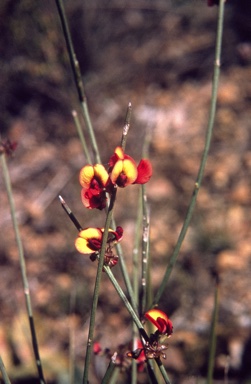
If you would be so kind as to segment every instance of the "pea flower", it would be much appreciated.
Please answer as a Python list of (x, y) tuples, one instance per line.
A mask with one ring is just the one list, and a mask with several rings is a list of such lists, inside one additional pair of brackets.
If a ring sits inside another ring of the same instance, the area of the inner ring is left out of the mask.
[(133, 158), (128, 155), (124, 153), (123, 149), (121, 147), (117, 147), (114, 153), (111, 157), (109, 161), (109, 168), (110, 178), (111, 182), (119, 187), (125, 187), (131, 184), (144, 184), (149, 181), (152, 175), (152, 167), (150, 161), (146, 159), (141, 160), (138, 166)]
[[(86, 228), (79, 232), (79, 235), (75, 242), (75, 246), (78, 251), (83, 254), (89, 254), (92, 261), (95, 261), (98, 257), (99, 253), (101, 249), (102, 241), (104, 230), (104, 228)], [(112, 246), (121, 240), (123, 235), (123, 227), (118, 226), (115, 231), (109, 228), (109, 230), (104, 260), (104, 264), (111, 267), (117, 264), (118, 260), (118, 256), (113, 253)]]
[(101, 210), (106, 207), (106, 192), (105, 188), (109, 180), (109, 176), (104, 166), (100, 164), (93, 165), (87, 165), (80, 170), (79, 180), (82, 187), (81, 196), (84, 206), (90, 209), (97, 208)]
[(164, 335), (170, 336), (173, 332), (173, 326), (171, 321), (166, 314), (162, 311), (158, 309), (151, 309), (144, 314), (144, 317), (150, 321), (156, 327), (159, 334)]

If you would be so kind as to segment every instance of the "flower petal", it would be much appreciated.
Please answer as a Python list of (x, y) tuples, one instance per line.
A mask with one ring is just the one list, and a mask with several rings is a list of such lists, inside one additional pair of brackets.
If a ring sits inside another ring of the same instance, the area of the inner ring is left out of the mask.
[(118, 148), (117, 146), (114, 152), (117, 156), (119, 160), (120, 159), (123, 160), (124, 158), (124, 152), (122, 148), (123, 147), (118, 146)]
[(171, 320), (168, 317), (164, 312), (158, 309), (151, 309), (145, 313), (144, 317), (148, 319), (151, 323), (157, 327), (158, 331), (162, 334), (166, 334), (171, 335), (173, 331), (173, 328)]
[(81, 196), (82, 202), (85, 207), (89, 209), (93, 209), (96, 208), (101, 210), (105, 208), (106, 206), (106, 194), (104, 190), (87, 188), (89, 189), (83, 188), (81, 192)]
[(136, 179), (138, 175), (138, 173), (137, 169), (136, 164), (132, 158), (130, 159), (125, 159), (123, 162), (123, 172), (127, 177), (127, 181), (125, 185), (132, 184)]
[(147, 182), (148, 182), (152, 175), (152, 167), (151, 162), (147, 159), (142, 159), (139, 164), (137, 168), (138, 174), (137, 179), (133, 182), (136, 184), (144, 184)]
[(94, 168), (94, 177), (98, 179), (102, 185), (103, 186), (105, 186), (106, 185), (109, 178), (108, 172), (106, 170), (104, 166), (100, 164), (95, 164), (93, 168)]
[(89, 187), (94, 176), (94, 167), (91, 165), (87, 165), (81, 169), (80, 172), (79, 177), (79, 181), (82, 187), (85, 188), (89, 188)]
[(110, 175), (110, 179), (114, 185), (115, 183), (116, 185), (116, 182), (119, 176), (122, 172), (123, 168), (123, 162), (122, 160), (118, 160), (115, 164)]
[(99, 245), (101, 246), (102, 236), (102, 232), (100, 228), (87, 228), (79, 232), (79, 237), (76, 239), (75, 244), (76, 249), (81, 253), (85, 254), (89, 254), (92, 253), (100, 248)]
[(87, 240), (80, 237), (78, 237), (75, 241), (75, 246), (78, 252), (85, 254), (89, 254), (93, 252), (93, 250), (92, 252), (88, 246), (88, 244)]

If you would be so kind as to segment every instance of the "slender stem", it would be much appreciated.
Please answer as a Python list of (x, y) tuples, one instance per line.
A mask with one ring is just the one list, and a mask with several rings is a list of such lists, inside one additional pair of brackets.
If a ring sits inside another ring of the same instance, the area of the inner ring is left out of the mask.
[(73, 109), (72, 114), (74, 121), (79, 137), (80, 141), (82, 145), (83, 150), (88, 163), (91, 164), (91, 159), (90, 155), (86, 142), (83, 132), (78, 116), (77, 112), (74, 110)]
[(110, 362), (107, 369), (105, 374), (102, 380), (101, 384), (110, 384), (110, 380), (116, 367), (116, 361), (117, 353), (115, 352), (112, 357), (111, 356)]
[(216, 280), (215, 286), (214, 307), (211, 325), (210, 339), (209, 356), (208, 363), (207, 384), (212, 384), (213, 380), (213, 375), (214, 365), (216, 346), (216, 328), (218, 316), (219, 302), (219, 280), (217, 275)]
[(71, 220), (79, 232), (83, 229), (81, 225), (69, 207), (66, 203), (64, 199), (63, 199), (61, 195), (58, 195), (59, 199), (63, 208)]
[(142, 292), (141, 309), (140, 314), (142, 314), (146, 311), (147, 303), (147, 294), (149, 287), (148, 277), (149, 267), (149, 231), (150, 227), (149, 220), (150, 222), (149, 213), (149, 208), (147, 204), (147, 199), (145, 185), (142, 185), (141, 188), (142, 197), (143, 217), (143, 224), (142, 247), (142, 269), (141, 284)]
[(166, 384), (170, 384), (170, 381), (164, 366), (160, 358), (159, 358), (155, 359), (155, 360), (158, 366), (164, 380)]
[(88, 106), (80, 69), (79, 64), (74, 49), (70, 32), (67, 20), (65, 13), (64, 5), (62, 0), (55, 0), (57, 6), (60, 19), (64, 35), (69, 56), (71, 66), (77, 91), (79, 100), (82, 108), (83, 116), (85, 123), (87, 129), (90, 137), (94, 154), (95, 160), (97, 163), (101, 163), (99, 152), (96, 140), (91, 121)]
[(153, 365), (153, 361), (152, 361), (148, 359), (146, 363), (147, 363), (147, 368), (148, 376), (151, 382), (151, 384), (158, 384), (158, 381), (155, 374)]
[(108, 266), (104, 266), (103, 268), (104, 270), (107, 274), (110, 280), (120, 297), (124, 303), (124, 304), (131, 316), (134, 322), (138, 328), (140, 333), (143, 338), (148, 342), (149, 338), (144, 329), (142, 324), (139, 319), (137, 315), (129, 301), (125, 295), (119, 284), (113, 274), (111, 270)]
[[(135, 312), (137, 312), (137, 305), (135, 299), (135, 295), (133, 291), (127, 268), (125, 262), (122, 249), (120, 244), (118, 243), (116, 246), (117, 251), (119, 258), (119, 263), (121, 271), (127, 290), (130, 300)], [(132, 107), (131, 103), (129, 103), (128, 106), (125, 120), (125, 124), (123, 129), (121, 141), (121, 146), (125, 151), (126, 142), (128, 133), (130, 126)], [(113, 228), (116, 228), (116, 224), (114, 219), (112, 219), (112, 224)]]
[[(138, 209), (136, 225), (134, 242), (133, 255), (133, 269), (132, 274), (133, 290), (136, 306), (138, 309), (139, 297), (139, 254), (140, 236), (140, 232), (142, 220), (142, 210), (141, 197), (139, 194), (138, 205)], [(137, 384), (137, 363), (133, 358), (131, 372), (132, 373), (131, 384)], [(138, 337), (138, 332), (135, 323), (133, 323), (133, 329), (132, 333), (133, 339), (133, 350), (137, 349)]]
[(35, 358), (40, 384), (44, 384), (45, 382), (39, 351), (33, 315), (31, 301), (29, 285), (27, 277), (26, 269), (26, 265), (24, 255), (23, 247), (17, 220), (14, 200), (12, 190), (10, 178), (6, 161), (4, 153), (0, 157), (1, 157), (1, 163), (3, 171), (3, 176), (10, 206), (10, 210), (17, 244), (22, 278), (23, 283), (25, 300), (31, 335), (33, 350)]
[[(119, 263), (121, 271), (124, 281), (132, 306), (135, 312), (138, 312), (137, 305), (135, 299), (135, 295), (132, 286), (127, 269), (124, 258), (122, 249), (120, 243), (118, 243), (116, 244), (116, 248), (119, 258)], [(114, 220), (112, 220), (112, 227), (115, 228), (116, 228), (116, 224)]]
[(0, 370), (2, 374), (2, 379), (3, 377), (4, 384), (11, 384), (10, 380), (9, 378), (5, 367), (1, 356), (0, 357)]
[(112, 193), (107, 215), (105, 225), (104, 234), (103, 232), (102, 242), (99, 260), (96, 278), (93, 297), (92, 304), (90, 319), (88, 338), (87, 344), (84, 373), (83, 380), (83, 384), (88, 384), (88, 376), (91, 357), (93, 341), (96, 313), (98, 301), (100, 285), (102, 273), (103, 268), (105, 268), (103, 264), (104, 264), (104, 258), (107, 244), (108, 236), (108, 231), (110, 226), (114, 204), (116, 196), (117, 189), (114, 189), (113, 193)]
[(128, 106), (125, 120), (125, 124), (123, 128), (121, 142), (121, 146), (125, 151), (126, 142), (128, 134), (130, 128), (130, 124), (132, 109), (132, 104), (129, 102)]
[(211, 142), (212, 135), (215, 117), (217, 98), (218, 86), (219, 82), (220, 66), (220, 61), (222, 42), (223, 27), (224, 11), (224, 0), (220, 0), (218, 17), (217, 36), (215, 54), (214, 72), (213, 76), (211, 101), (207, 131), (206, 135), (204, 151), (203, 152), (199, 169), (193, 193), (179, 237), (162, 281), (153, 302), (151, 306), (157, 305), (163, 293), (177, 259), (179, 252), (187, 231), (191, 220), (200, 186), (202, 181), (205, 167)]

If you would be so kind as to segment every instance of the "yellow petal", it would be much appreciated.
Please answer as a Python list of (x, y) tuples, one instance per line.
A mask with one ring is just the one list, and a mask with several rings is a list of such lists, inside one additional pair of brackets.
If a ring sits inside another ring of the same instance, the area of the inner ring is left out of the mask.
[(95, 177), (99, 179), (101, 182), (103, 186), (105, 186), (108, 180), (109, 176), (104, 166), (100, 164), (95, 164), (93, 168), (94, 168)]
[(91, 251), (89, 247), (86, 245), (88, 244), (87, 240), (80, 237), (78, 237), (75, 241), (75, 246), (78, 252), (85, 254), (89, 254), (93, 252), (94, 251)]
[(80, 237), (87, 240), (92, 239), (96, 239), (101, 240), (102, 238), (102, 233), (100, 228), (93, 228), (89, 227), (91, 228), (87, 228), (81, 231), (80, 230), (79, 237)]
[(118, 148), (117, 146), (114, 152), (118, 157), (119, 159), (123, 160), (124, 158), (124, 152), (122, 148), (118, 146)]
[(116, 181), (119, 176), (123, 170), (123, 160), (118, 160), (115, 164), (113, 168), (111, 173), (110, 178), (113, 184), (116, 184)]
[(89, 188), (91, 182), (94, 176), (94, 167), (91, 165), (87, 165), (81, 169), (80, 172), (79, 177), (79, 181), (82, 187), (85, 188)]
[(168, 323), (169, 320), (167, 315), (162, 311), (158, 309), (152, 309), (148, 311), (147, 311), (145, 315), (148, 319), (150, 318), (154, 320), (157, 320), (159, 317), (163, 319)]
[(126, 185), (131, 184), (136, 180), (138, 173), (136, 165), (134, 162), (128, 159), (125, 159), (123, 162), (123, 172), (127, 177), (127, 181)]

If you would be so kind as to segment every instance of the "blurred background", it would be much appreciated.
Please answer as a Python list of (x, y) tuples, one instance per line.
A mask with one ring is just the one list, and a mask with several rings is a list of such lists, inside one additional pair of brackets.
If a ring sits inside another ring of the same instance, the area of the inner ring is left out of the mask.
[[(2, 140), (8, 138), (19, 143), (14, 156), (8, 159), (17, 212), (24, 248), (38, 337), (47, 383), (69, 383), (69, 350), (72, 345), (76, 366), (75, 383), (81, 383), (92, 293), (97, 265), (75, 251), (74, 244), (77, 232), (61, 207), (57, 195), (62, 195), (84, 227), (104, 225), (105, 213), (85, 210), (80, 200), (79, 171), (86, 163), (72, 118), (73, 108), (81, 114), (55, 2), (51, 0), (45, 2), (2, 0), (0, 6), (0, 109), (0, 127)], [(141, 159), (142, 144), (146, 131), (151, 133), (150, 158), (155, 172), (147, 187), (151, 213), (152, 282), (156, 290), (177, 240), (192, 193), (204, 144), (210, 101), (217, 16), (217, 7), (207, 7), (206, 0), (180, 0), (94, 1), (66, 0), (65, 5), (75, 48), (82, 72), (92, 120), (104, 165), (120, 142), (128, 102), (132, 102), (133, 111), (126, 152), (137, 160)], [(210, 320), (213, 306), (215, 270), (220, 276), (220, 301), (215, 379), (217, 383), (251, 383), (250, 357), (251, 353), (251, 237), (251, 137), (250, 133), (251, 67), (251, 9), (249, 0), (226, 2), (221, 75), (216, 123), (210, 154), (192, 223), (160, 306), (174, 322), (174, 333), (170, 340), (165, 364), (173, 383), (201, 383), (206, 376), (208, 353)], [(13, 383), (37, 383), (30, 341), (17, 249), (1, 173), (0, 178), (0, 353)], [(95, 337), (102, 347), (116, 351), (118, 344), (127, 344), (131, 337), (131, 326), (128, 314), (107, 278), (103, 276)], [(133, 186), (125, 191), (119, 190), (115, 213), (116, 222), (124, 228), (125, 233), (122, 245), (128, 269), (132, 270), (132, 255), (139, 187)], [(106, 358), (94, 361), (89, 382), (99, 384), (103, 369), (108, 363)], [(124, 372), (119, 382), (125, 383), (129, 380)], [(138, 383), (145, 383), (146, 377), (142, 373)], [(120, 272), (117, 266), (114, 273), (120, 280)]]

